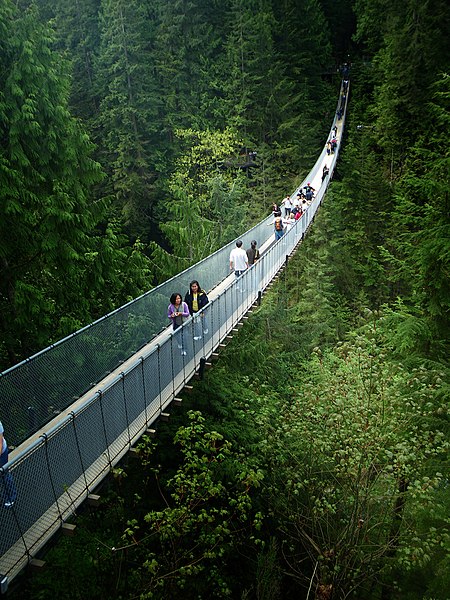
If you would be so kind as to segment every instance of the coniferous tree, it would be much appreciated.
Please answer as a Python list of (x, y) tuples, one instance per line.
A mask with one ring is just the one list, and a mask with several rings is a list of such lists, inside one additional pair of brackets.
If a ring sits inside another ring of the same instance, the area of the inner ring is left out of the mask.
[(99, 140), (101, 150), (100, 159), (108, 174), (105, 191), (112, 195), (119, 218), (133, 235), (149, 234), (152, 223), (152, 208), (154, 201), (154, 184), (156, 176), (156, 165), (164, 159), (155, 142), (159, 126), (158, 114), (159, 102), (154, 75), (152, 52), (154, 24), (148, 17), (145, 6), (135, 0), (115, 2), (103, 0), (100, 22), (101, 44), (97, 65), (98, 83), (102, 90), (100, 112), (97, 123)]
[[(1, 133), (2, 143), (0, 153), (2, 177), (0, 210), (1, 316), (2, 362), (11, 364), (92, 320), (98, 307), (105, 312), (111, 309), (108, 295), (123, 299), (118, 282), (118, 275), (130, 251), (119, 249), (123, 241), (114, 236), (104, 236), (95, 228), (104, 218), (106, 203), (101, 200), (94, 201), (91, 194), (92, 186), (100, 181), (102, 176), (99, 164), (92, 159), (93, 147), (80, 125), (70, 114), (68, 108), (69, 83), (66, 62), (52, 50), (54, 38), (50, 29), (40, 23), (36, 10), (32, 8), (19, 14), (7, 1), (0, 8), (1, 45), (0, 93)], [(126, 291), (134, 293), (139, 289), (137, 284)]]
[(58, 39), (57, 47), (65, 51), (65, 55), (72, 65), (71, 90), (69, 102), (72, 113), (82, 118), (91, 127), (91, 122), (97, 115), (99, 107), (99, 100), (98, 95), (100, 91), (96, 81), (95, 62), (100, 42), (99, 35), (99, 21), (98, 16), (101, 4), (100, 0), (60, 0), (50, 3), (55, 15), (55, 31)]
[(312, 164), (317, 153), (317, 148), (322, 142), (330, 125), (335, 106), (336, 88), (330, 85), (323, 75), (330, 70), (330, 65), (333, 64), (330, 41), (329, 27), (319, 3), (315, 0), (284, 0), (274, 4), (274, 10), (278, 23), (276, 46), (283, 64), (287, 66), (281, 89), (281, 109), (285, 113), (277, 137), (281, 154), (286, 147), (286, 154), (291, 157), (291, 169), (295, 172), (302, 172)]
[(228, 17), (226, 49), (229, 78), (226, 90), (229, 111), (233, 114), (232, 123), (241, 132), (245, 139), (261, 143), (273, 140), (276, 126), (273, 121), (275, 107), (277, 100), (275, 96), (278, 86), (279, 68), (273, 43), (273, 29), (275, 25), (271, 4), (268, 0), (258, 0), (255, 7), (241, 0), (232, 0)]
[(369, 47), (376, 52), (373, 60), (376, 70), (377, 83), (376, 88), (376, 102), (373, 108), (378, 130), (379, 142), (389, 155), (393, 150), (395, 163), (401, 165), (406, 151), (424, 128), (423, 110), (430, 93), (430, 87), (436, 80), (440, 72), (445, 72), (448, 66), (450, 19), (447, 3), (442, 0), (432, 0), (426, 3), (410, 0), (403, 2), (388, 2), (384, 0), (375, 3), (359, 0), (354, 4), (358, 20), (357, 40), (368, 39)]
[(216, 121), (220, 126), (224, 125), (226, 117), (221, 106), (221, 83), (217, 66), (218, 58), (221, 48), (221, 21), (226, 4), (215, 0), (208, 2), (201, 0), (176, 0), (172, 2), (158, 1), (155, 5), (155, 14), (158, 24), (155, 46), (155, 66), (159, 89), (164, 106), (164, 120), (162, 132), (166, 134), (169, 141), (173, 142), (175, 129), (192, 127), (199, 130), (214, 125)]
[(448, 273), (450, 256), (449, 191), (449, 160), (448, 143), (450, 88), (448, 75), (443, 75), (435, 84), (431, 101), (425, 107), (423, 116), (428, 117), (429, 129), (417, 141), (408, 153), (405, 172), (398, 183), (392, 218), (392, 230), (386, 245), (391, 281), (399, 281), (403, 283), (404, 299), (412, 310), (406, 319), (410, 327), (404, 327), (403, 345), (410, 350), (420, 350), (428, 355), (445, 359), (448, 354), (448, 345), (450, 329), (450, 294)]

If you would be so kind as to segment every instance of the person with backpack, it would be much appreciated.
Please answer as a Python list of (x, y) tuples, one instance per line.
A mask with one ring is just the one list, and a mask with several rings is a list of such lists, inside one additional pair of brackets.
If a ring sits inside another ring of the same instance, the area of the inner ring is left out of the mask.
[(270, 223), (267, 225), (273, 225), (275, 234), (275, 241), (279, 240), (284, 234), (285, 230), (285, 221), (282, 217), (280, 212), (278, 212), (275, 216), (274, 220)]
[(202, 329), (205, 336), (208, 332), (208, 328), (204, 311), (197, 315), (197, 313), (207, 305), (209, 301), (206, 293), (200, 286), (198, 280), (193, 280), (190, 284), (189, 290), (186, 294), (184, 300), (188, 307), (190, 315), (194, 317), (194, 340), (200, 340), (202, 337)]

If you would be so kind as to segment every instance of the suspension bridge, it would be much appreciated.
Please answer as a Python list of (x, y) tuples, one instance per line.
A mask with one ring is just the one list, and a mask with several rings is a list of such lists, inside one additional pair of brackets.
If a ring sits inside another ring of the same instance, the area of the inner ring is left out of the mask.
[[(328, 154), (326, 144), (309, 174), (294, 192), (292, 197), (309, 182), (316, 191), (314, 199), (302, 217), (291, 226), (279, 240), (275, 241), (271, 215), (239, 237), (246, 249), (254, 239), (259, 241), (261, 258), (237, 280), (229, 271), (229, 252), (236, 246), (234, 240), (205, 259), (124, 306), (6, 371), (0, 375), (1, 418), (9, 444), (14, 446), (7, 464), (0, 469), (0, 491), (3, 499), (12, 480), (17, 496), (13, 506), (5, 509), (3, 500), (0, 506), (0, 593), (6, 593), (9, 583), (26, 565), (39, 563), (39, 553), (54, 534), (70, 527), (68, 521), (82, 502), (98, 502), (95, 489), (144, 433), (154, 434), (156, 421), (167, 418), (170, 405), (182, 402), (179, 396), (195, 375), (217, 357), (217, 352), (250, 315), (256, 303), (303, 239), (321, 203), (336, 165), (344, 128), (348, 94), (348, 80), (341, 85), (336, 113), (327, 141), (337, 131), (338, 146), (333, 154)], [(201, 311), (208, 324), (208, 333), (194, 340), (195, 321), (191, 317), (183, 326), (185, 356), (180, 352), (176, 336), (167, 322), (167, 300), (173, 292), (187, 290), (192, 279), (198, 279), (208, 292), (209, 304)], [(329, 175), (321, 182), (324, 165), (329, 168)]]

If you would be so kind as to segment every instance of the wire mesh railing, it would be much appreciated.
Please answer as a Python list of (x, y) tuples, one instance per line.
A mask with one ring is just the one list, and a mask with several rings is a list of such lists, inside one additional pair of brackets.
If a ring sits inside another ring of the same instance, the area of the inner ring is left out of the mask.
[[(217, 286), (228, 274), (228, 258), (230, 250), (236, 244), (234, 240), (200, 262), (123, 306), (0, 374), (0, 411), (11, 445), (16, 446), (26, 439), (95, 385), (122, 362), (127, 359), (164, 329), (167, 325), (166, 312), (169, 297), (174, 290), (187, 290), (192, 279), (200, 279), (203, 289), (210, 290)], [(244, 246), (248, 247), (252, 239), (265, 240), (270, 236), (267, 226), (271, 219), (270, 215), (241, 236)], [(324, 147), (316, 164), (298, 190), (307, 181), (317, 179), (319, 166), (326, 151)]]

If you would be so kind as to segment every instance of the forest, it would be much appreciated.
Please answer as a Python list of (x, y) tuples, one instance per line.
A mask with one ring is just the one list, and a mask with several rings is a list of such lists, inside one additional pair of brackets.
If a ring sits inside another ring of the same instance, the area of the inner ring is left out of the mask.
[(449, 210), (450, 9), (444, 0), (221, 0), (2, 0), (0, 7), (0, 366), (5, 370), (123, 304), (221, 247), (267, 215), (271, 207), (303, 180), (324, 144), (335, 111), (342, 63), (351, 63), (351, 90), (345, 137), (335, 176), (313, 227), (279, 280), (241, 332), (153, 439), (142, 437), (137, 458), (124, 458), (103, 487), (101, 508), (85, 508), (76, 515), (77, 535), (56, 540), (46, 553), (47, 569), (39, 576), (23, 573), (11, 598), (173, 599), (446, 600), (450, 597), (449, 372), (450, 239)]

